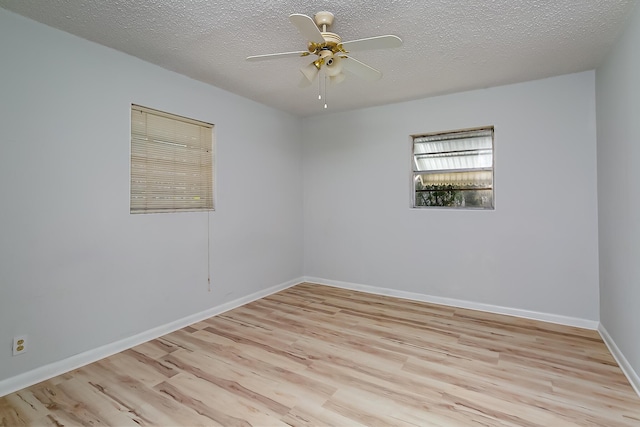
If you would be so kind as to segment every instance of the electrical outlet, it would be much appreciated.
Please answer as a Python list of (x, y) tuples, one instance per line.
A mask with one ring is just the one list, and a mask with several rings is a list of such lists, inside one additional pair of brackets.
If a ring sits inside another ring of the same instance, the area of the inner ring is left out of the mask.
[(14, 356), (25, 353), (27, 349), (27, 338), (26, 334), (21, 336), (17, 336), (13, 338), (13, 356)]

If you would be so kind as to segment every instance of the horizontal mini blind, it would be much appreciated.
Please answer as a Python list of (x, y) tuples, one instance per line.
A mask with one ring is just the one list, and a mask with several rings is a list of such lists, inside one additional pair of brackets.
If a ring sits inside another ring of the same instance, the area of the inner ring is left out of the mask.
[(445, 170), (451, 171), (491, 169), (493, 165), (493, 130), (489, 128), (469, 131), (462, 131), (424, 136), (414, 138), (414, 150), (415, 172), (433, 172)]
[(180, 212), (213, 210), (213, 180), (212, 125), (135, 105), (131, 106), (131, 190), (130, 213)]
[(476, 187), (491, 188), (493, 179), (493, 128), (473, 129), (475, 130), (449, 132), (442, 134), (436, 134), (413, 137), (414, 174), (423, 185), (450, 185), (457, 188), (472, 188)]

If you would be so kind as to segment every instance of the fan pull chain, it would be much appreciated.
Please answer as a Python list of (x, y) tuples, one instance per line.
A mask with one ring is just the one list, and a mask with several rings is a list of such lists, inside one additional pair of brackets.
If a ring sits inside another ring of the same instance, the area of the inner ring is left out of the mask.
[(318, 99), (321, 100), (322, 100), (322, 98), (321, 91), (322, 93), (321, 86), (321, 80), (322, 80), (319, 76), (318, 81)]
[(327, 81), (328, 77), (326, 75), (324, 78), (324, 101), (325, 99), (324, 108), (327, 109), (328, 107), (327, 90)]

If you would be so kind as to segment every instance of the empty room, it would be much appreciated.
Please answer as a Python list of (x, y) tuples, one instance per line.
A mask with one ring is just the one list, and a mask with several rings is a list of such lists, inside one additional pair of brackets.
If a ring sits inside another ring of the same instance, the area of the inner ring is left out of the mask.
[(178, 0), (174, 1), (0, 0), (0, 426), (150, 425), (167, 426), (640, 426), (640, 186), (640, 119), (640, 7), (635, 0), (513, 0), (342, 2)]

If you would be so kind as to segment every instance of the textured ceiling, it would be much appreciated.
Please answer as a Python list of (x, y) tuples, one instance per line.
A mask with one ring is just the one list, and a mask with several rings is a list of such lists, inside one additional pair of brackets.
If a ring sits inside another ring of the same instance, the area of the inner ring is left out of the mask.
[(297, 87), (301, 74), (298, 69), (310, 62), (309, 58), (286, 58), (250, 63), (244, 59), (251, 55), (307, 49), (306, 43), (287, 17), (294, 12), (312, 16), (319, 10), (329, 10), (337, 17), (330, 31), (340, 34), (344, 41), (385, 34), (395, 34), (405, 41), (401, 48), (357, 52), (354, 57), (383, 72), (383, 79), (370, 83), (350, 74), (341, 85), (328, 87), (329, 111), (333, 112), (531, 80), (592, 69), (598, 66), (620, 33), (635, 0), (388, 0), (377, 2), (366, 0), (335, 1), (267, 0), (110, 0), (0, 0), (1, 7), (84, 38), (127, 53), (163, 67), (299, 116), (323, 114), (323, 104), (317, 99), (318, 85), (303, 89)]

